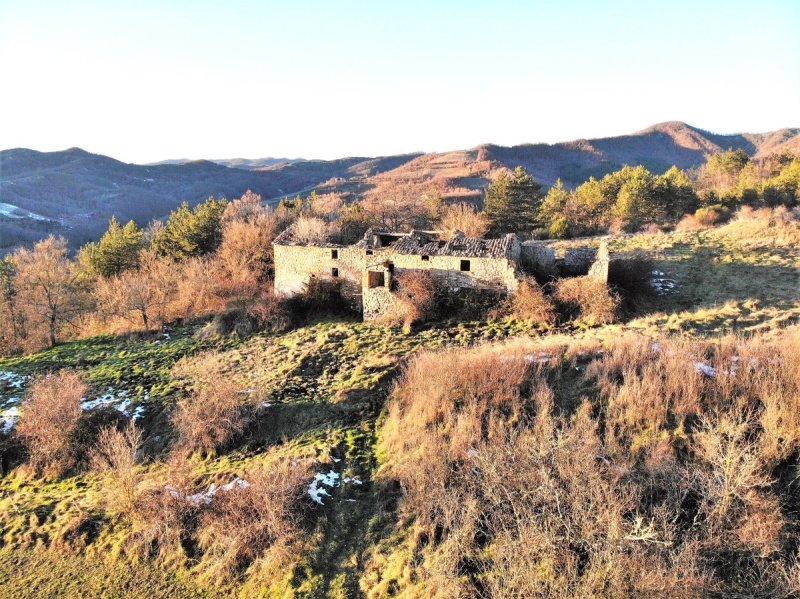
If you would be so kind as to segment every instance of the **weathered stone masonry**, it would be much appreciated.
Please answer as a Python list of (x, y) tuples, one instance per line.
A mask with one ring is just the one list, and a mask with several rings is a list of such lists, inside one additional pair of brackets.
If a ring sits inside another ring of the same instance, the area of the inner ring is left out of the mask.
[(357, 244), (347, 245), (326, 241), (309, 244), (296, 241), (291, 226), (275, 239), (274, 246), (276, 294), (287, 296), (302, 293), (312, 278), (342, 282), (342, 291), (362, 312), (366, 321), (388, 313), (396, 303), (391, 291), (393, 278), (404, 271), (428, 271), (453, 292), (463, 289), (493, 289), (509, 292), (516, 291), (521, 270), (534, 273), (542, 279), (562, 275), (575, 276), (589, 274), (596, 279), (605, 281), (608, 275), (609, 253), (604, 239), (599, 251), (585, 247), (571, 249), (563, 258), (557, 258), (553, 250), (542, 241), (520, 243), (515, 234), (509, 234), (499, 239), (470, 238), (459, 232), (445, 240), (436, 232), (418, 231), (402, 234), (371, 228)]
[(416, 231), (402, 234), (373, 229), (369, 230), (361, 241), (351, 246), (327, 242), (304, 245), (293, 240), (293, 232), (291, 226), (274, 241), (275, 269), (275, 293), (288, 296), (300, 293), (313, 277), (341, 281), (343, 292), (352, 297), (368, 319), (384, 314), (393, 304), (391, 289), (393, 277), (406, 270), (425, 270), (431, 272), (453, 291), (463, 288), (493, 288), (514, 291), (518, 283), (517, 267), (520, 255), (520, 245), (515, 235), (490, 240), (469, 238), (458, 232), (448, 240), (441, 239), (436, 233)]

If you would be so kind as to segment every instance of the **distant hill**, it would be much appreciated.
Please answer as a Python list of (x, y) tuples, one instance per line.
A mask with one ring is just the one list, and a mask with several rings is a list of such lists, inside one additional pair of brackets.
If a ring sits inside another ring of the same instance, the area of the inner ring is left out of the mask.
[[(208, 159), (212, 162), (224, 166), (252, 170), (264, 167), (303, 161), (303, 159), (295, 159), (266, 157), (253, 159), (242, 158), (222, 159)], [(170, 159), (148, 164), (153, 166), (168, 165), (180, 165), (189, 163), (195, 161), (190, 159)]]
[(601, 176), (626, 164), (641, 164), (659, 173), (674, 164), (685, 169), (699, 167), (712, 155), (731, 147), (744, 149), (750, 156), (759, 157), (787, 149), (800, 150), (800, 129), (782, 129), (771, 133), (718, 135), (678, 122), (667, 122), (624, 136), (550, 144), (527, 144), (509, 147), (486, 144), (473, 149), (439, 153), (420, 153), (383, 157), (356, 157), (328, 160), (241, 159), (188, 161), (174, 160), (148, 165), (129, 164), (74, 148), (65, 151), (44, 153), (22, 148), (0, 151), (0, 251), (41, 238), (51, 232), (65, 235), (75, 247), (101, 234), (112, 214), (124, 221), (132, 218), (143, 225), (154, 218), (163, 218), (183, 200), (195, 203), (211, 196), (237, 197), (250, 188), (272, 204), (284, 196), (317, 192), (338, 194), (345, 199), (379, 197), (395, 186), (427, 187), (434, 185), (449, 199), (478, 199), (496, 170), (521, 165), (547, 186), (560, 177), (568, 186), (576, 186), (591, 176)]

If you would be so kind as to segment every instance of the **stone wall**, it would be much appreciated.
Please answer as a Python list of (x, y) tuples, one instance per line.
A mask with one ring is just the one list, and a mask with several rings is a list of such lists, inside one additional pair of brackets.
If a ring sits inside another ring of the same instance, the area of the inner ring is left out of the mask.
[[(364, 251), (350, 247), (325, 247), (294, 245), (276, 245), (274, 247), (275, 274), (274, 289), (277, 295), (290, 296), (302, 293), (311, 278), (316, 277), (326, 280), (342, 280), (344, 292), (353, 297), (354, 303), (360, 307), (361, 283), (362, 272), (366, 264)], [(335, 277), (333, 269), (337, 269)], [(333, 257), (335, 251), (337, 257)]]
[(526, 241), (521, 244), (520, 266), (528, 273), (546, 278), (556, 274), (556, 259), (555, 250), (544, 242), (540, 241)]
[[(388, 265), (397, 273), (406, 270), (429, 270), (453, 291), (463, 288), (500, 288), (510, 291), (516, 290), (518, 283), (515, 259), (487, 257), (468, 257), (432, 255), (398, 254), (388, 248), (369, 250), (353, 247), (325, 247), (275, 244), (274, 248), (275, 264), (275, 294), (289, 296), (301, 293), (312, 277), (342, 281), (344, 291), (353, 296), (354, 304), (362, 308), (367, 319), (379, 314), (379, 308), (387, 304), (391, 276)], [(367, 287), (367, 271), (385, 270), (386, 291), (374, 291), (370, 300), (364, 297)], [(520, 256), (518, 243), (513, 253), (516, 259)]]

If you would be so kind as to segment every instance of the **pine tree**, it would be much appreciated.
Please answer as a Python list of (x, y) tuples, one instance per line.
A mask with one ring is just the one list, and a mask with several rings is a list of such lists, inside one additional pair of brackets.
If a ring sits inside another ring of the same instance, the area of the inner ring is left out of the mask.
[(158, 232), (152, 241), (152, 247), (160, 255), (179, 260), (189, 257), (198, 256), (214, 251), (220, 245), (222, 238), (222, 227), (221, 218), (227, 202), (211, 197), (191, 210), (185, 201), (178, 209), (170, 213), (166, 224)]
[(138, 268), (140, 251), (143, 246), (143, 232), (134, 221), (130, 221), (123, 227), (115, 217), (111, 217), (108, 228), (98, 243), (89, 243), (81, 249), (80, 260), (91, 273), (104, 277), (111, 277), (127, 270)]
[(507, 233), (529, 230), (537, 226), (539, 209), (542, 200), (541, 187), (526, 171), (523, 167), (517, 166), (511, 176), (501, 171), (488, 187), (485, 196), (485, 213), (489, 222), (489, 233), (493, 235), (501, 235)]

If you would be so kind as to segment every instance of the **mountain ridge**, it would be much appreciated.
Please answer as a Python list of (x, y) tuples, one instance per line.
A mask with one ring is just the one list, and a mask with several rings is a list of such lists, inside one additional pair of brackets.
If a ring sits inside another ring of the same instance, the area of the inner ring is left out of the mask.
[[(74, 147), (55, 152), (41, 152), (21, 147), (0, 151), (0, 203), (12, 207), (0, 214), (0, 252), (39, 239), (50, 233), (65, 235), (73, 248), (101, 234), (112, 214), (124, 221), (132, 219), (142, 224), (164, 217), (182, 201), (194, 204), (210, 196), (237, 197), (250, 188), (269, 202), (274, 204), (282, 197), (316, 192), (336, 194), (346, 201), (357, 199), (376, 200), (400, 186), (414, 191), (435, 186), (446, 200), (480, 201), (482, 191), (498, 170), (523, 166), (538, 180), (547, 186), (560, 179), (573, 188), (591, 176), (599, 177), (626, 164), (642, 164), (656, 173), (675, 165), (686, 170), (700, 167), (712, 155), (730, 148), (741, 148), (755, 159), (786, 150), (800, 151), (800, 128), (783, 128), (769, 133), (715, 134), (679, 121), (666, 121), (626, 135), (548, 143), (530, 143), (508, 146), (486, 143), (469, 149), (426, 153), (419, 152), (375, 157), (347, 157), (330, 160), (261, 158), (251, 159), (169, 160), (148, 164), (132, 164)], [(19, 216), (28, 213), (44, 217), (36, 219)]]

